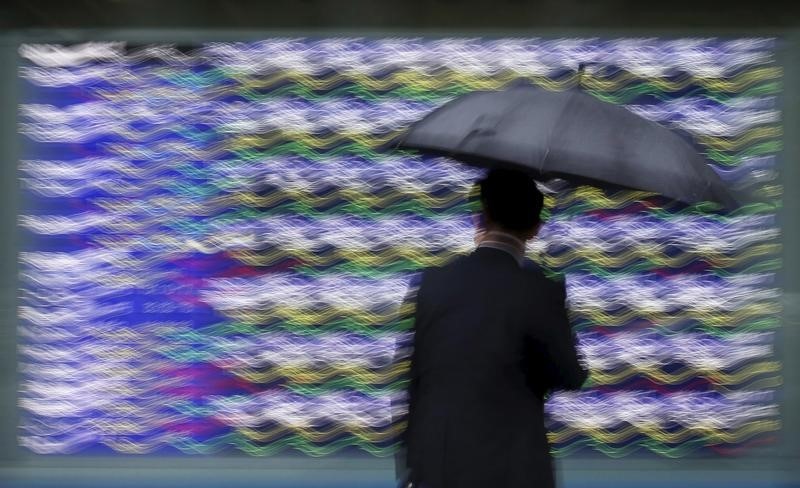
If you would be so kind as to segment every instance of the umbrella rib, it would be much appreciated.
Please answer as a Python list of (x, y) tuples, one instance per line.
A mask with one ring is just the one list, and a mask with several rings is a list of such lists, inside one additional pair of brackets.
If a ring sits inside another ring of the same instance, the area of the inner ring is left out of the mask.
[(574, 90), (568, 90), (566, 93), (566, 99), (557, 120), (550, 126), (550, 131), (546, 139), (545, 154), (540, 158), (539, 165), (539, 170), (540, 174), (544, 174), (545, 165), (551, 149), (554, 135), (557, 131), (557, 128), (560, 127), (562, 121), (568, 112), (569, 107), (572, 105), (577, 92)]
[(546, 148), (545, 149), (545, 153), (544, 155), (540, 160), (539, 174), (544, 174), (544, 167), (547, 159), (550, 153), (550, 146), (549, 137), (548, 139), (548, 143)]

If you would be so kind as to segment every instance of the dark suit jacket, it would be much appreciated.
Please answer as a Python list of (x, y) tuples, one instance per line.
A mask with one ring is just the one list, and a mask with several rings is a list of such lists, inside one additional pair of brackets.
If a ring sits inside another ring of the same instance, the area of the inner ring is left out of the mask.
[(410, 373), (408, 426), (404, 438), (408, 466), (414, 484), (427, 488), (554, 487), (554, 476), (544, 422), (543, 398), (550, 389), (579, 389), (588, 375), (577, 358), (574, 337), (565, 314), (565, 285), (547, 279), (535, 266), (519, 266), (512, 256), (501, 250), (480, 247), (472, 254), (443, 267), (426, 269), (422, 274), (416, 298), (414, 341)]

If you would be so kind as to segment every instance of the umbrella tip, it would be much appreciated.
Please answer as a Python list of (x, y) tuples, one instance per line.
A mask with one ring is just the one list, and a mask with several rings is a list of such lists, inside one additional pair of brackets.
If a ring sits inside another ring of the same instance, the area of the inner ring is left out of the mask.
[(599, 62), (586, 61), (578, 63), (578, 69), (577, 67), (576, 73), (579, 79), (581, 79), (585, 74), (587, 66), (593, 66), (597, 67), (603, 65)]
[(579, 63), (578, 68), (576, 72), (576, 77), (575, 82), (577, 87), (580, 87), (582, 83), (584, 77), (586, 66), (586, 62), (581, 62), (583, 63)]

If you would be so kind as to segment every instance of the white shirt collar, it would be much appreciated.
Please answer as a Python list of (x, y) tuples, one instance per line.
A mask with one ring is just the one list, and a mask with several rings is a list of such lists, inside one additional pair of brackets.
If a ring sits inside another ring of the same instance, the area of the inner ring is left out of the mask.
[(511, 255), (521, 266), (523, 264), (525, 255), (525, 242), (513, 235), (502, 231), (488, 231), (481, 239), (478, 248), (486, 247), (504, 251)]

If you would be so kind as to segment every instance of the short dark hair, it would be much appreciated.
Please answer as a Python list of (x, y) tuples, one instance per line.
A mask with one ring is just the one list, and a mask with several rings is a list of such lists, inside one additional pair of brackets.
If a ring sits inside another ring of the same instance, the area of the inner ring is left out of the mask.
[(506, 230), (522, 232), (534, 229), (541, 221), (540, 215), (543, 207), (543, 195), (539, 190), (531, 177), (523, 172), (505, 169), (491, 169), (483, 179), (478, 182), (480, 193), (480, 199), (486, 213), (491, 220)]

